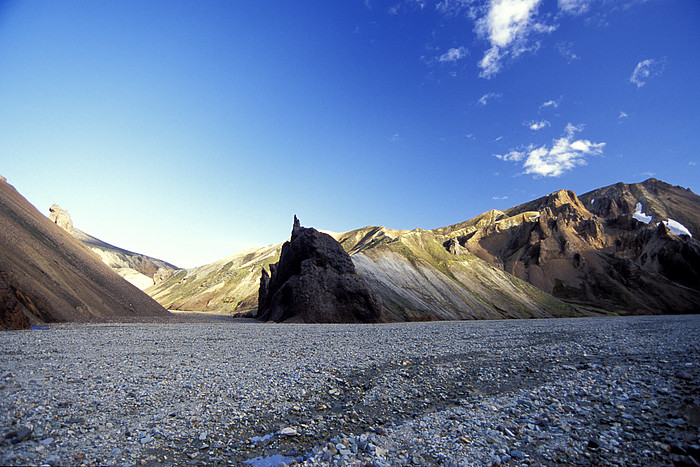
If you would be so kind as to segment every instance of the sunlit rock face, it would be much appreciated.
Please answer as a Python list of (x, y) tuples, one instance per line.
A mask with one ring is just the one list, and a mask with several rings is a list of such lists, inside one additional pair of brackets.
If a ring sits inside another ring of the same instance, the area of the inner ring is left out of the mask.
[(271, 274), (262, 273), (257, 319), (268, 321), (321, 322), (332, 323), (377, 322), (380, 316), (380, 307), (375, 297), (362, 278), (357, 275), (354, 265), (349, 255), (335, 239), (312, 228), (303, 228), (295, 216), (291, 240), (283, 245), (279, 262), (270, 266)]

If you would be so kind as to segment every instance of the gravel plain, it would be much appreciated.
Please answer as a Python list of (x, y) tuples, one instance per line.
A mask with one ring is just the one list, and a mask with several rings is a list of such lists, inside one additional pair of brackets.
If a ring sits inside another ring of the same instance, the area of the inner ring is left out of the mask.
[(347, 325), (268, 324), (220, 320), (159, 324), (153, 323), (53, 325), (40, 330), (0, 332), (0, 465), (285, 465), (697, 465), (700, 458), (700, 315), (684, 316)]

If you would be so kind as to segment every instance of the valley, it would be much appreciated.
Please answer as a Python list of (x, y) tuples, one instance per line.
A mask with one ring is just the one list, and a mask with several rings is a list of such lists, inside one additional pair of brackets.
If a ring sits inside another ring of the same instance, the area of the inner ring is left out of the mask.
[(689, 453), (697, 453), (700, 406), (696, 384), (700, 376), (699, 315), (660, 317), (626, 317), (374, 324), (277, 324), (216, 321), (195, 323), (55, 325), (43, 330), (5, 332), (0, 340), (0, 464), (174, 465), (276, 465), (282, 462), (303, 465), (369, 463), (373, 465), (518, 465), (522, 463), (660, 465), (692, 461)]

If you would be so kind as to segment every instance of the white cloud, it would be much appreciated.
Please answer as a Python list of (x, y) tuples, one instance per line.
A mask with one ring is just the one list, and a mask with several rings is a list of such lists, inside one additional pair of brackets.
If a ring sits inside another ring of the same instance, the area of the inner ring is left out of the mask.
[(389, 142), (396, 142), (400, 140), (401, 139), (398, 133), (395, 133), (388, 138)]
[(494, 154), (494, 157), (504, 161), (520, 161), (527, 155), (523, 152), (513, 150), (508, 153), (502, 155)]
[(606, 143), (594, 143), (585, 139), (574, 139), (575, 133), (582, 131), (584, 127), (572, 125), (570, 122), (565, 129), (564, 135), (553, 141), (551, 147), (543, 146), (537, 147), (530, 145), (525, 151), (513, 150), (506, 154), (494, 156), (501, 160), (519, 162), (523, 160), (523, 174), (530, 174), (536, 177), (557, 177), (579, 166), (586, 164), (585, 157), (589, 155), (601, 155)]
[(587, 11), (590, 7), (593, 2), (592, 0), (558, 0), (559, 9), (565, 13), (575, 15), (579, 15)]
[(534, 121), (526, 122), (525, 125), (526, 126), (530, 129), (534, 131), (538, 131), (545, 128), (550, 126), (550, 122), (546, 120), (541, 120), (543, 121)]
[(514, 58), (528, 51), (535, 50), (539, 47), (538, 43), (533, 44), (529, 42), (529, 36), (533, 33), (548, 33), (557, 28), (553, 26), (547, 26), (534, 20), (541, 0), (489, 0), (486, 14), (476, 22), (476, 31), (479, 36), (489, 41), (491, 47), (486, 51), (479, 63), (481, 70), (480, 77), (488, 78), (501, 71), (503, 60), (507, 57)]
[(695, 161), (691, 161), (687, 164), (690, 166), (695, 166), (697, 165)]
[(495, 200), (504, 200), (508, 199), (508, 196), (493, 196), (492, 199)]
[(638, 87), (642, 87), (649, 79), (662, 73), (664, 68), (664, 60), (647, 59), (638, 63), (633, 72), (630, 78), (630, 82), (634, 84)]
[(568, 123), (563, 136), (554, 141), (551, 148), (543, 146), (537, 148), (529, 147), (528, 156), (523, 165), (525, 174), (531, 174), (537, 177), (556, 177), (578, 166), (586, 164), (585, 156), (602, 154), (605, 143), (595, 143), (583, 139), (573, 140), (575, 133), (583, 130), (582, 126), (575, 126)]
[(439, 57), (438, 61), (443, 63), (448, 62), (455, 62), (467, 56), (468, 52), (465, 47), (460, 47), (458, 48), (452, 48), (450, 49)]
[(485, 94), (478, 99), (477, 104), (483, 106), (487, 105), (489, 100), (495, 99), (499, 99), (503, 96), (502, 95), (501, 93), (490, 92)]
[(626, 118), (628, 118), (628, 114), (626, 112), (622, 111), (621, 110), (617, 118), (621, 121), (622, 120)]
[(549, 100), (540, 105), (540, 109), (547, 108), (551, 107), (555, 109), (558, 108), (559, 104), (560, 104), (561, 98), (557, 101), (553, 100)]

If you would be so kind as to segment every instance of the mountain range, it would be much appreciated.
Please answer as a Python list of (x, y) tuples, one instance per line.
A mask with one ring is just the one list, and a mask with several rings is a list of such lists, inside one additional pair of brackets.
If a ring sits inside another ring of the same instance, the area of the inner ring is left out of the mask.
[[(355, 270), (375, 296), (381, 308), (380, 321), (402, 321), (576, 316), (596, 314), (694, 313), (700, 311), (700, 197), (687, 189), (652, 179), (640, 183), (611, 185), (579, 196), (565, 189), (504, 211), (492, 210), (458, 224), (429, 230), (393, 230), (379, 225), (331, 235), (349, 255)], [(161, 260), (115, 247), (74, 228), (69, 214), (54, 204), (47, 219), (2, 179), (0, 183), (0, 290), (2, 305), (0, 320), (4, 328), (59, 321), (121, 319), (149, 316), (168, 316), (165, 310), (204, 311), (255, 317), (261, 275), (281, 259), (282, 243), (243, 251), (210, 264), (185, 270)], [(124, 279), (145, 290), (144, 294)]]
[[(431, 230), (394, 230), (383, 227), (368, 227), (332, 235), (351, 256), (358, 273), (365, 278), (381, 301), (384, 320), (393, 321), (443, 319), (480, 319), (563, 316), (597, 313), (635, 314), (658, 313), (688, 313), (700, 311), (700, 198), (688, 189), (651, 179), (639, 183), (629, 184), (619, 183), (578, 196), (570, 190), (562, 190), (504, 211), (492, 210), (461, 223)], [(278, 261), (282, 244), (243, 251), (209, 265), (176, 272), (172, 277), (147, 289), (148, 293), (167, 308), (182, 310), (205, 310), (230, 313), (245, 312), (256, 308), (260, 271)]]

